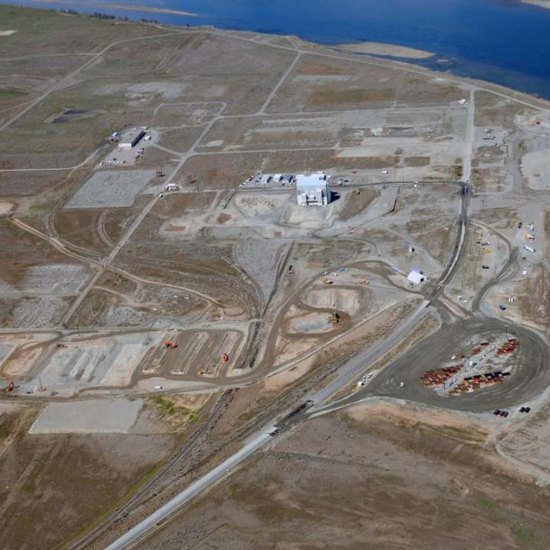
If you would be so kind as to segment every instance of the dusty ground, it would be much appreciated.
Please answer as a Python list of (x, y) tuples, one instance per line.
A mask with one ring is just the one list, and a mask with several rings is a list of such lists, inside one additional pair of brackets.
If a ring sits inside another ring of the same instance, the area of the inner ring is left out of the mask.
[(149, 548), (190, 548), (206, 546), (230, 548), (316, 547), (373, 545), (383, 547), (416, 548), (461, 548), (475, 546), (509, 548), (543, 548), (549, 534), (545, 511), (548, 506), (548, 495), (527, 479), (519, 477), (481, 446), (487, 435), (486, 426), (473, 424), (469, 418), (440, 417), (434, 422), (431, 413), (416, 416), (407, 408), (359, 406), (349, 411), (312, 420), (212, 491), (141, 546)]
[[(17, 31), (3, 36), (0, 64), (0, 304), (0, 373), (3, 387), (13, 380), (18, 401), (69, 398), (78, 412), (80, 400), (135, 394), (144, 403), (135, 425), (130, 414), (118, 427), (125, 435), (25, 435), (36, 409), (4, 431), (8, 440), (1, 472), (7, 478), (3, 514), (8, 546), (24, 546), (46, 530), (40, 540), (54, 547), (111, 511), (113, 504), (143, 483), (145, 475), (171, 453), (174, 439), (157, 433), (193, 431), (190, 449), (177, 455), (169, 473), (139, 497), (148, 502), (129, 519), (134, 522), (239, 445), (242, 436), (303, 400), (305, 393), (335, 378), (348, 359), (381, 343), (422, 303), (431, 310), (401, 341), (441, 328), (399, 357), (393, 346), (373, 365), (379, 373), (351, 401), (372, 392), (448, 408), (482, 411), (529, 402), (536, 413), (549, 380), (547, 335), (549, 207), (545, 193), (550, 145), (550, 118), (541, 101), (470, 82), (301, 42), (295, 38), (123, 23), (1, 6), (2, 27)], [(196, 522), (180, 544), (242, 546), (365, 544), (363, 536), (379, 546), (536, 546), (547, 535), (542, 520), (546, 498), (500, 469), (479, 446), (484, 428), (424, 429), (386, 411), (360, 421), (338, 416), (311, 421), (240, 474), (231, 490), (221, 486)], [(509, 384), (455, 401), (417, 388), (420, 372), (448, 361), (454, 347), (487, 332), (520, 332), (524, 345)], [(526, 469), (547, 470), (544, 448), (545, 411), (521, 434), (511, 432), (520, 424), (516, 410), (488, 443)], [(325, 208), (299, 208), (292, 185), (257, 185), (248, 179), (256, 173), (294, 174), (320, 170), (326, 171), (332, 202)], [(118, 151), (112, 135), (137, 126), (147, 126), (148, 138), (125, 155), (126, 164), (108, 163)], [(422, 269), (426, 282), (416, 285), (406, 279), (411, 269)], [(258, 489), (246, 484), (254, 477), (268, 480)], [(93, 414), (80, 419), (87, 430), (95, 423)], [(347, 381), (342, 391), (357, 387), (357, 379)], [(98, 416), (97, 429), (113, 426)], [(30, 514), (45, 519), (27, 526)], [(51, 519), (60, 506), (60, 527)], [(71, 464), (83, 464), (73, 478)], [(128, 525), (121, 520), (110, 535)], [(449, 411), (444, 419), (464, 418)], [(521, 445), (534, 450), (527, 458)]]
[[(147, 412), (134, 425), (135, 434), (31, 435), (26, 433), (37, 414), (37, 408), (2, 411), (0, 418), (0, 438), (1, 522), (5, 548), (22, 548), (55, 547), (75, 536), (115, 506), (146, 479), (173, 451), (176, 440), (173, 435), (166, 435), (167, 428), (159, 419)], [(47, 524), (55, 525), (54, 529), (45, 528)]]
[[(463, 85), (431, 79), (429, 90), (420, 76), (355, 62), (352, 58), (336, 62), (317, 53), (297, 53), (274, 42), (250, 40), (246, 35), (149, 30), (140, 37), (137, 25), (120, 43), (106, 41), (118, 24), (109, 23), (101, 36), (106, 48), (101, 54), (76, 48), (46, 69), (34, 61), (20, 41), (28, 26), (20, 9), (9, 14), (17, 32), (4, 38), (9, 51), (22, 47), (21, 60), (5, 62), (4, 72), (12, 76), (15, 89), (20, 74), (43, 78), (73, 74), (5, 127), (0, 137), (6, 145), (0, 157), (6, 180), (4, 191), (16, 219), (2, 229), (21, 263), (0, 268), (0, 315), (5, 325), (16, 328), (99, 329), (211, 330), (220, 323), (216, 346), (199, 338), (189, 357), (201, 357), (200, 365), (160, 368), (165, 377), (179, 376), (184, 384), (203, 375), (221, 384), (226, 372), (206, 356), (231, 352), (231, 377), (249, 376), (248, 366), (255, 368), (258, 378), (297, 354), (264, 352), (263, 343), (255, 343), (249, 328), (261, 317), (264, 342), (281, 337), (280, 345), (308, 354), (404, 296), (407, 270), (420, 265), (429, 277), (436, 279), (449, 257), (459, 205), (457, 187), (442, 182), (420, 186), (410, 181), (438, 182), (454, 174), (461, 161), (466, 137), (466, 110), (456, 101), (468, 92)], [(369, 187), (332, 189), (334, 201), (325, 209), (302, 209), (295, 204), (293, 188), (274, 192), (239, 186), (255, 170), (289, 173), (325, 169), (333, 179)], [(123, 376), (91, 379), (95, 364), (104, 358), (92, 354), (79, 359), (91, 365), (73, 366), (67, 384), (71, 392), (109, 385), (141, 384), (141, 388), (157, 384), (156, 357), (149, 369), (138, 370), (139, 360), (131, 361)], [(147, 126), (151, 141), (143, 141), (144, 152), (134, 166), (109, 164), (117, 146), (109, 140), (112, 133), (140, 125)], [(370, 260), (387, 264), (380, 280), (367, 268), (357, 274), (372, 285), (356, 280), (338, 283), (322, 297), (319, 280), (323, 272)], [(18, 379), (25, 391), (33, 390), (42, 369), (52, 391), (59, 391), (59, 376), (51, 377), (48, 360), (33, 363), (31, 379)], [(67, 16), (50, 25), (51, 54), (63, 51)], [(108, 372), (114, 355), (110, 352), (97, 372)], [(293, 305), (301, 312), (292, 319), (284, 312)], [(165, 193), (168, 182), (177, 184), (176, 192)], [(231, 340), (236, 333), (242, 341), (236, 349)], [(96, 22), (82, 20), (83, 27), (96, 28)], [(334, 313), (340, 317), (338, 327), (330, 322)], [(386, 180), (409, 182), (387, 187)], [(140, 47), (139, 64), (131, 53)], [(21, 196), (30, 186), (33, 190), (28, 199)], [(29, 160), (22, 151), (34, 151)]]
[[(513, 334), (521, 341), (520, 348), (513, 354), (504, 356), (499, 360), (490, 360), (494, 370), (507, 370), (512, 374), (503, 382), (476, 392), (456, 396), (436, 392), (420, 383), (420, 378), (426, 371), (457, 363), (456, 355), (465, 355), (468, 365), (470, 360), (482, 366), (482, 357), (469, 355), (478, 341), (485, 340), (491, 342), (500, 342), (506, 339), (506, 324), (495, 321), (483, 323), (471, 320), (445, 327), (426, 339), (423, 347), (413, 348), (386, 368), (360, 392), (370, 395), (386, 395), (430, 404), (448, 409), (482, 412), (491, 412), (497, 408), (516, 408), (535, 400), (550, 383), (550, 368), (546, 354), (544, 340), (531, 332), (522, 330), (518, 326)], [(470, 369), (472, 375), (477, 373)], [(455, 355), (455, 361), (450, 360)]]

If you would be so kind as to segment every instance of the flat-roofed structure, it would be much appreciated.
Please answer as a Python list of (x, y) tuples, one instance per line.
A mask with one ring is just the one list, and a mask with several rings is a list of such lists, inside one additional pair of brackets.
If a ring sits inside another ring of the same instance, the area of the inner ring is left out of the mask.
[(120, 142), (119, 147), (123, 149), (130, 149), (134, 147), (145, 135), (145, 129), (140, 127), (131, 129), (124, 133)]
[(425, 277), (422, 271), (418, 269), (414, 269), (412, 270), (411, 270), (407, 278), (411, 283), (416, 284), (420, 284), (424, 282), (425, 281)]
[(296, 178), (297, 204), (301, 206), (326, 206), (329, 202), (330, 197), (327, 185), (327, 177), (322, 171), (308, 175), (297, 175)]

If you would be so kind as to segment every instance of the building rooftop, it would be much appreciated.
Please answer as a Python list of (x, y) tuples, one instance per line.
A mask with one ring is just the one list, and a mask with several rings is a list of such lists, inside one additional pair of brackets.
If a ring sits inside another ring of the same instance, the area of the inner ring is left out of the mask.
[(296, 184), (297, 188), (303, 188), (307, 187), (314, 188), (318, 188), (326, 184), (326, 176), (323, 172), (320, 172), (309, 175), (296, 175)]
[(425, 281), (425, 277), (422, 271), (418, 269), (412, 269), (409, 274), (407, 278), (409, 281), (415, 284), (419, 284)]

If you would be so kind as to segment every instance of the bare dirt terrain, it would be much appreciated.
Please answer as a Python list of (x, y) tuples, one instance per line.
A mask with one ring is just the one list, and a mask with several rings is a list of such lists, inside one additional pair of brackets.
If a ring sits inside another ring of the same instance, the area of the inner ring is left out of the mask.
[[(1, 508), (3, 544), (6, 548), (29, 548), (41, 546), (57, 547), (71, 538), (79, 535), (83, 525), (94, 522), (151, 475), (161, 462), (171, 454), (177, 440), (160, 420), (146, 414), (134, 426), (135, 434), (100, 434), (32, 435), (26, 433), (38, 411), (26, 409), (13, 411), (3, 411), (0, 420), (0, 470), (2, 503)], [(46, 528), (49, 523), (56, 528)]]
[(529, 480), (516, 476), (481, 446), (487, 435), (487, 426), (472, 424), (469, 418), (441, 417), (433, 423), (433, 410), (418, 416), (409, 407), (379, 406), (356, 406), (346, 414), (335, 414), (311, 420), (287, 438), (272, 446), (229, 480), (198, 501), (142, 546), (150, 548), (192, 547), (265, 548), (296, 546), (351, 546), (461, 548), (479, 545), (486, 547), (543, 548), (548, 532), (545, 510), (548, 506), (548, 495)]
[[(76, 548), (105, 547), (124, 535), (117, 548), (139, 543), (172, 516), (160, 507), (184, 495), (188, 514), (151, 540), (162, 546), (266, 547), (299, 545), (544, 547), (546, 492), (532, 487), (531, 478), (545, 485), (550, 462), (544, 447), (547, 412), (543, 401), (549, 384), (548, 316), (550, 309), (548, 277), (550, 112), (545, 102), (496, 87), (284, 37), (202, 28), (182, 28), (0, 6), (3, 29), (0, 73), (0, 383), (1, 472), (7, 547), (61, 546), (71, 540)], [(328, 205), (302, 206), (301, 176), (314, 173)], [(242, 466), (243, 470), (195, 505), (190, 501)], [(421, 382), (450, 367), (454, 373), (438, 385)], [(386, 410), (364, 407), (383, 396)], [(474, 351), (485, 338), (489, 351)]]

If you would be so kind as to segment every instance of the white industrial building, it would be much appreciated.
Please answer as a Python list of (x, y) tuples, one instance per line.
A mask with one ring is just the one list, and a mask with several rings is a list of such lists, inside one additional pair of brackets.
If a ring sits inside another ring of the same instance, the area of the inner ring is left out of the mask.
[(297, 204), (301, 206), (325, 206), (329, 203), (330, 199), (329, 191), (327, 185), (327, 176), (321, 172), (320, 172), (309, 175), (297, 175), (296, 178)]
[(145, 129), (140, 127), (134, 128), (125, 132), (119, 144), (119, 148), (124, 149), (132, 149), (145, 135)]
[(416, 284), (420, 284), (424, 282), (425, 281), (425, 277), (422, 271), (418, 269), (412, 269), (407, 278), (411, 283)]

